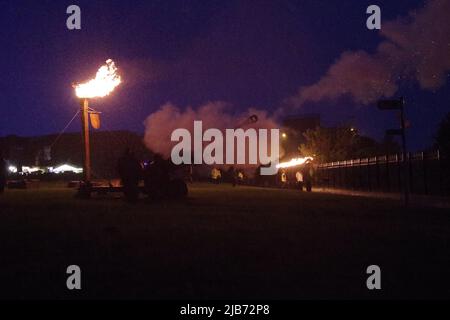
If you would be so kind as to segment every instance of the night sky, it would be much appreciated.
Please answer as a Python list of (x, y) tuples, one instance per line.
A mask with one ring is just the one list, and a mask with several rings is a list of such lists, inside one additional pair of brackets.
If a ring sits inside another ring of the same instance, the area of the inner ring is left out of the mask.
[[(226, 0), (146, 1), (97, 1), (18, 1), (2, 0), (0, 4), (0, 62), (2, 73), (0, 84), (1, 99), (0, 136), (12, 134), (29, 136), (59, 132), (73, 116), (79, 105), (71, 86), (72, 82), (90, 79), (107, 58), (113, 58), (119, 68), (124, 82), (111, 96), (93, 102), (91, 106), (103, 112), (103, 129), (127, 129), (144, 133), (144, 119), (169, 101), (182, 108), (189, 106), (196, 107), (211, 101), (224, 101), (230, 103), (236, 112), (252, 107), (274, 111), (299, 92), (299, 88), (317, 83), (345, 51), (363, 50), (371, 54), (384, 39), (378, 31), (371, 31), (366, 28), (366, 7), (374, 3), (381, 7), (383, 23), (425, 6), (425, 2), (417, 0), (375, 1), (356, 0), (242, 1)], [(430, 146), (439, 121), (450, 109), (449, 65), (443, 85), (429, 90), (422, 88), (417, 81), (406, 79), (399, 81), (399, 89), (394, 96), (405, 96), (407, 100), (407, 116), (412, 123), (408, 133), (410, 150), (417, 150)], [(318, 101), (308, 101), (298, 108), (287, 108), (286, 114), (320, 113), (325, 125), (353, 124), (364, 134), (380, 138), (386, 128), (396, 127), (396, 114), (377, 111), (374, 103), (365, 105), (346, 95), (333, 99)], [(66, 27), (66, 8), (72, 4), (80, 5), (82, 13), (82, 31), (69, 31)], [(68, 131), (80, 130), (78, 121)], [(444, 35), (439, 39), (450, 39)]]

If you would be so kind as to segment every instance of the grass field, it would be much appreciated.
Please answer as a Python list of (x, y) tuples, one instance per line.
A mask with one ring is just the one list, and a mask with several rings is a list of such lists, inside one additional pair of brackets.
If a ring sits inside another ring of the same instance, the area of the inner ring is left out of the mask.
[[(7, 191), (0, 199), (0, 298), (76, 298), (233, 299), (378, 298), (450, 298), (450, 214), (444, 210), (419, 208), (403, 210), (400, 202), (384, 200), (314, 193), (310, 194), (289, 190), (199, 184), (190, 186), (189, 200), (182, 202), (147, 203), (143, 200), (134, 205), (112, 196), (83, 200), (74, 199), (74, 190), (48, 186), (38, 189)], [(366, 267), (373, 264), (380, 265), (382, 273), (382, 290), (374, 292), (366, 289)], [(82, 272), (82, 291), (66, 290), (66, 267), (73, 264), (80, 265)]]

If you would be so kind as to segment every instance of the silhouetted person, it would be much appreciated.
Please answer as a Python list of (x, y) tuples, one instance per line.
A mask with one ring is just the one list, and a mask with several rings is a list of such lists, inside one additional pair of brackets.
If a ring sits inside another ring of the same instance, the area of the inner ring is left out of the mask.
[(6, 184), (7, 174), (7, 167), (6, 162), (2, 155), (0, 153), (0, 194), (3, 194)]
[(296, 184), (297, 188), (301, 191), (303, 191), (303, 182), (304, 184), (303, 173), (301, 171), (297, 171), (295, 175)]
[(231, 183), (234, 188), (237, 184), (237, 173), (234, 167), (235, 166), (230, 166), (226, 173), (226, 175), (227, 181)]
[(280, 169), (279, 171), (278, 169), (278, 174), (276, 175), (277, 177), (276, 186), (283, 188), (286, 186), (287, 181), (287, 177), (285, 169)]
[(303, 171), (303, 179), (305, 187), (307, 192), (311, 192), (312, 190), (312, 164), (309, 160), (304, 166)]
[(124, 154), (119, 160), (118, 163), (118, 170), (123, 187), (125, 198), (130, 202), (134, 202), (138, 200), (139, 194), (139, 182), (141, 178), (142, 171), (141, 164), (130, 150), (127, 148)]
[(186, 175), (185, 179), (190, 183), (192, 184), (193, 182), (193, 165), (191, 164), (189, 165), (187, 165), (186, 171)]
[(240, 185), (244, 183), (245, 177), (244, 172), (242, 171), (237, 171), (236, 174), (236, 183)]
[(263, 185), (263, 181), (261, 175), (261, 171), (262, 165), (259, 165), (256, 169), (254, 175), (254, 182), (256, 186), (261, 186)]
[(222, 174), (220, 170), (216, 168), (213, 168), (211, 171), (211, 179), (213, 183), (218, 184), (220, 183), (222, 178)]
[(168, 162), (164, 160), (162, 156), (155, 153), (153, 162), (148, 165), (145, 169), (144, 176), (145, 189), (150, 199), (155, 200), (160, 200), (166, 197), (169, 193), (170, 181), (169, 170), (169, 166)]

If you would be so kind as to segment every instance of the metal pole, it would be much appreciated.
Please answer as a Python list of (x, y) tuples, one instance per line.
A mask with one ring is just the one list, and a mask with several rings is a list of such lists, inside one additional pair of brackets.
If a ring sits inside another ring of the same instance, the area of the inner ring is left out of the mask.
[(390, 192), (391, 190), (390, 176), (389, 159), (389, 155), (385, 155), (386, 163), (385, 161), (386, 179), (386, 186), (387, 192)]
[(406, 148), (407, 150), (406, 144), (405, 123), (404, 114), (404, 110), (405, 102), (404, 98), (401, 98), (402, 102), (402, 103), (400, 111), (401, 120), (402, 142), (403, 163), (404, 175), (404, 188), (405, 206), (407, 207), (409, 204), (409, 188), (408, 169), (406, 157), (407, 153)]
[(412, 163), (413, 159), (413, 155), (409, 152), (407, 153), (408, 157), (408, 168), (409, 186), (409, 190), (411, 194), (414, 192), (414, 188), (413, 181), (414, 183), (413, 172)]
[(84, 181), (87, 186), (90, 182), (91, 178), (91, 167), (90, 150), (89, 127), (89, 116), (88, 103), (88, 99), (81, 99), (81, 110), (82, 132), (83, 154), (83, 165)]
[(439, 178), (439, 183), (440, 195), (443, 196), (444, 194), (443, 189), (442, 172), (442, 168), (441, 159), (440, 150), (437, 150), (437, 154)]
[(427, 196), (428, 193), (427, 176), (427, 169), (426, 165), (427, 165), (426, 161), (426, 157), (424, 152), (422, 150), (421, 155), (422, 164), (423, 176), (424, 192)]

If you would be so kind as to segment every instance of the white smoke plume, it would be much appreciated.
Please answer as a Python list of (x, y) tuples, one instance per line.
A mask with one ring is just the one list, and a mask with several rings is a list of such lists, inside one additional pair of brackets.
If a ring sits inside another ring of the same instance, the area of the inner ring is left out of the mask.
[(249, 128), (262, 129), (269, 129), (280, 128), (274, 119), (269, 116), (266, 111), (254, 109), (248, 109), (247, 111), (237, 114), (226, 111), (231, 107), (227, 104), (222, 102), (212, 102), (201, 106), (196, 109), (189, 107), (184, 110), (170, 103), (164, 105), (157, 111), (148, 116), (145, 122), (146, 129), (145, 134), (144, 141), (147, 147), (154, 152), (162, 155), (166, 158), (170, 157), (171, 151), (173, 147), (178, 142), (171, 142), (171, 135), (174, 130), (181, 128), (188, 129), (193, 137), (193, 129), (194, 121), (200, 120), (203, 124), (203, 132), (210, 128), (216, 128), (220, 130), (231, 129), (238, 127), (252, 115), (256, 115), (258, 119), (257, 123), (247, 124), (241, 128), (245, 129)]
[(399, 84), (404, 81), (417, 81), (422, 89), (429, 90), (437, 90), (446, 83), (450, 66), (450, 25), (449, 21), (450, 7), (450, 0), (429, 0), (423, 9), (410, 12), (408, 16), (392, 21), (382, 23), (381, 34), (385, 39), (373, 54), (363, 51), (354, 51), (344, 52), (323, 77), (315, 84), (300, 88), (298, 94), (288, 100), (289, 104), (299, 107), (306, 102), (316, 102), (324, 100), (332, 100), (348, 94), (357, 104), (370, 104), (381, 98), (388, 98), (394, 96), (398, 90)]

